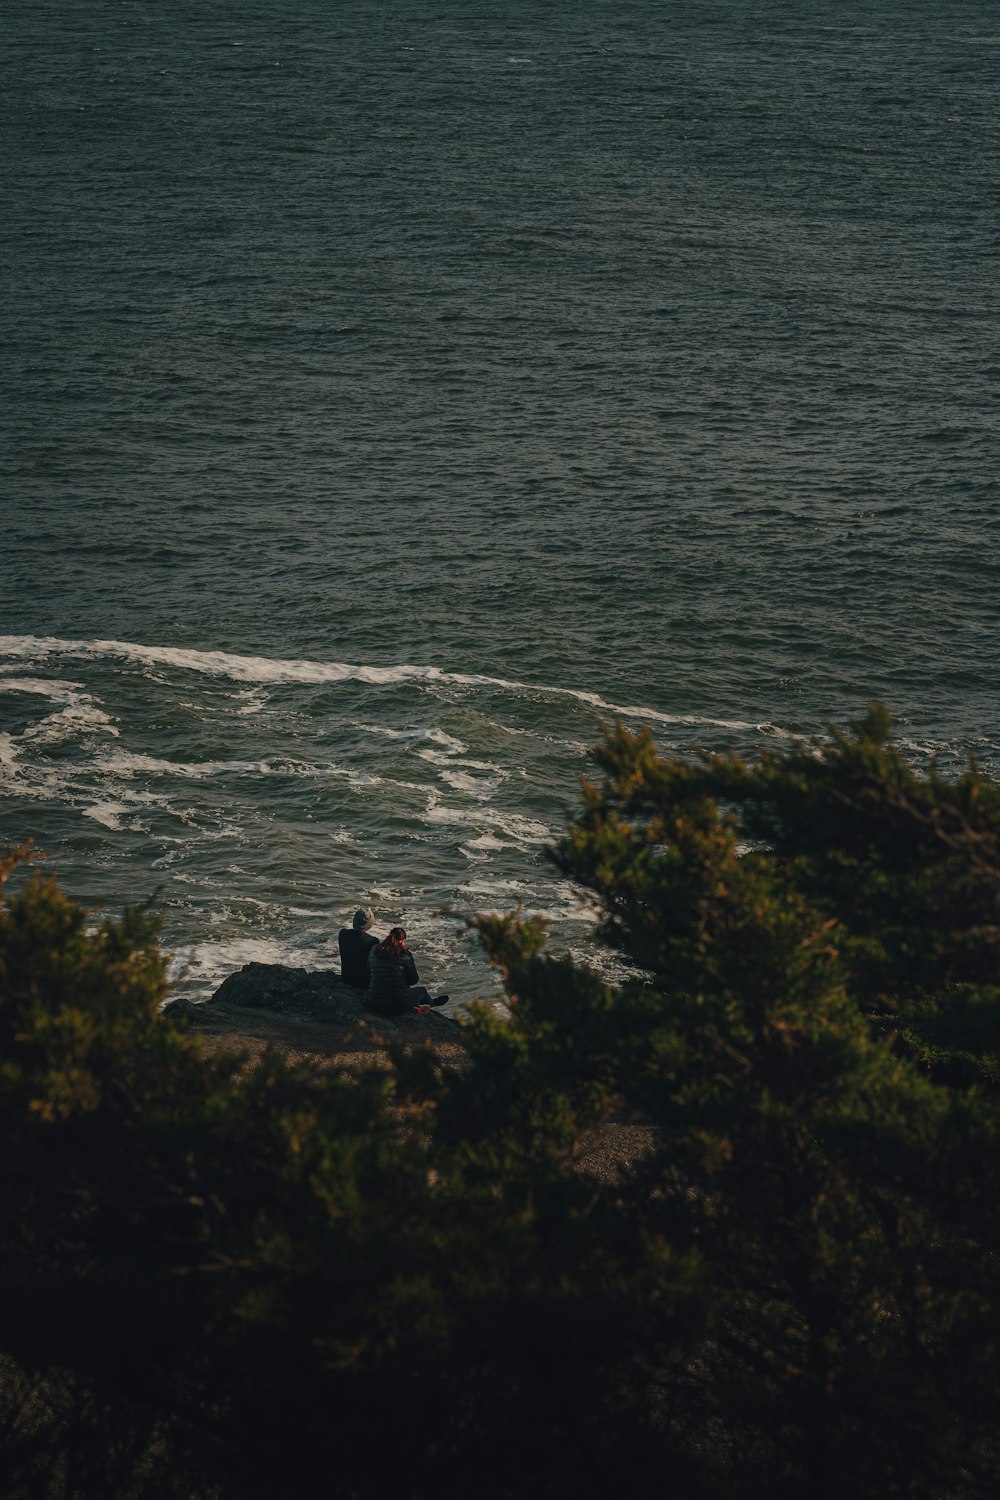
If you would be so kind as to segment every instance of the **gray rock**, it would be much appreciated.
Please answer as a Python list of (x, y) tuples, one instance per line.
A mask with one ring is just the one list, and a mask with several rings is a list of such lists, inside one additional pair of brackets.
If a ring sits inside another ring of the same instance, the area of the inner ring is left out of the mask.
[(208, 1020), (211, 1013), (244, 1009), (282, 1014), (291, 1019), (306, 1019), (340, 1025), (361, 1022), (380, 1034), (439, 1035), (444, 1031), (459, 1032), (461, 1028), (457, 1021), (433, 1009), (425, 1015), (406, 1014), (393, 1017), (378, 1016), (363, 1006), (362, 992), (344, 983), (336, 971), (311, 971), (278, 965), (251, 963), (226, 979), (210, 999), (197, 1006), (186, 1000), (174, 1000), (164, 1007), (164, 1014), (174, 1019), (186, 1017)]

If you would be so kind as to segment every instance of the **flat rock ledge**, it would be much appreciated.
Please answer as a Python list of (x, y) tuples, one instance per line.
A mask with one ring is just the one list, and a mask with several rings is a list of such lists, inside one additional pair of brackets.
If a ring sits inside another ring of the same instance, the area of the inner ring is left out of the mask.
[(209, 1000), (197, 1004), (181, 998), (167, 1003), (162, 1014), (204, 1036), (213, 1049), (224, 1046), (258, 1053), (266, 1045), (277, 1045), (292, 1055), (317, 1056), (346, 1067), (385, 1051), (386, 1041), (399, 1038), (415, 1042), (430, 1041), (435, 1049), (449, 1054), (461, 1052), (461, 1026), (457, 1020), (433, 1009), (425, 1015), (409, 1014), (385, 1018), (364, 1008), (361, 991), (345, 984), (336, 971), (315, 971), (252, 962), (227, 978)]

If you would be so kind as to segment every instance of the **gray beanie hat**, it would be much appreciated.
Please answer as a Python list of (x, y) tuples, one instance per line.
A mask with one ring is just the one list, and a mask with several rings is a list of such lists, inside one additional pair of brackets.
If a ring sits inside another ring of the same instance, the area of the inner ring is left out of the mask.
[(356, 912), (353, 918), (353, 926), (355, 930), (362, 931), (367, 931), (373, 924), (374, 918), (373, 913), (370, 909), (360, 908)]

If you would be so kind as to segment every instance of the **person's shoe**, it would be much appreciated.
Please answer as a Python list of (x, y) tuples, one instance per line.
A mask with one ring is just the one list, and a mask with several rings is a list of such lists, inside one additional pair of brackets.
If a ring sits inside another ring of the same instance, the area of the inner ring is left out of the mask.
[(446, 1004), (449, 999), (449, 994), (443, 994), (430, 999), (430, 1005), (437, 1007)]
[(411, 1007), (411, 1013), (422, 1014), (429, 1013), (430, 1005), (426, 1004), (416, 1004)]

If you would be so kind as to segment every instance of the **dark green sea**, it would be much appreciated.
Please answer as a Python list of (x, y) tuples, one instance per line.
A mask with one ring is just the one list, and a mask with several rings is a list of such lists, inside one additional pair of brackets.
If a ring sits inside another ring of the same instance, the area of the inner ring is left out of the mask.
[(588, 954), (589, 908), (543, 858), (575, 797), (599, 716), (651, 727), (661, 746), (753, 749), (856, 716), (872, 696), (890, 702), (911, 755), (956, 770), (971, 753), (1000, 774), (998, 506), (1000, 14), (980, 1), (883, 0), (485, 3), (173, 0), (6, 0), (3, 10), (0, 412), (0, 843), (35, 836), (72, 893), (93, 907), (158, 894), (182, 986), (198, 995), (250, 958), (329, 966), (341, 921), (362, 903), (407, 928), (427, 981), (461, 999), (494, 992), (481, 956), (439, 907), (544, 910), (561, 947)]

